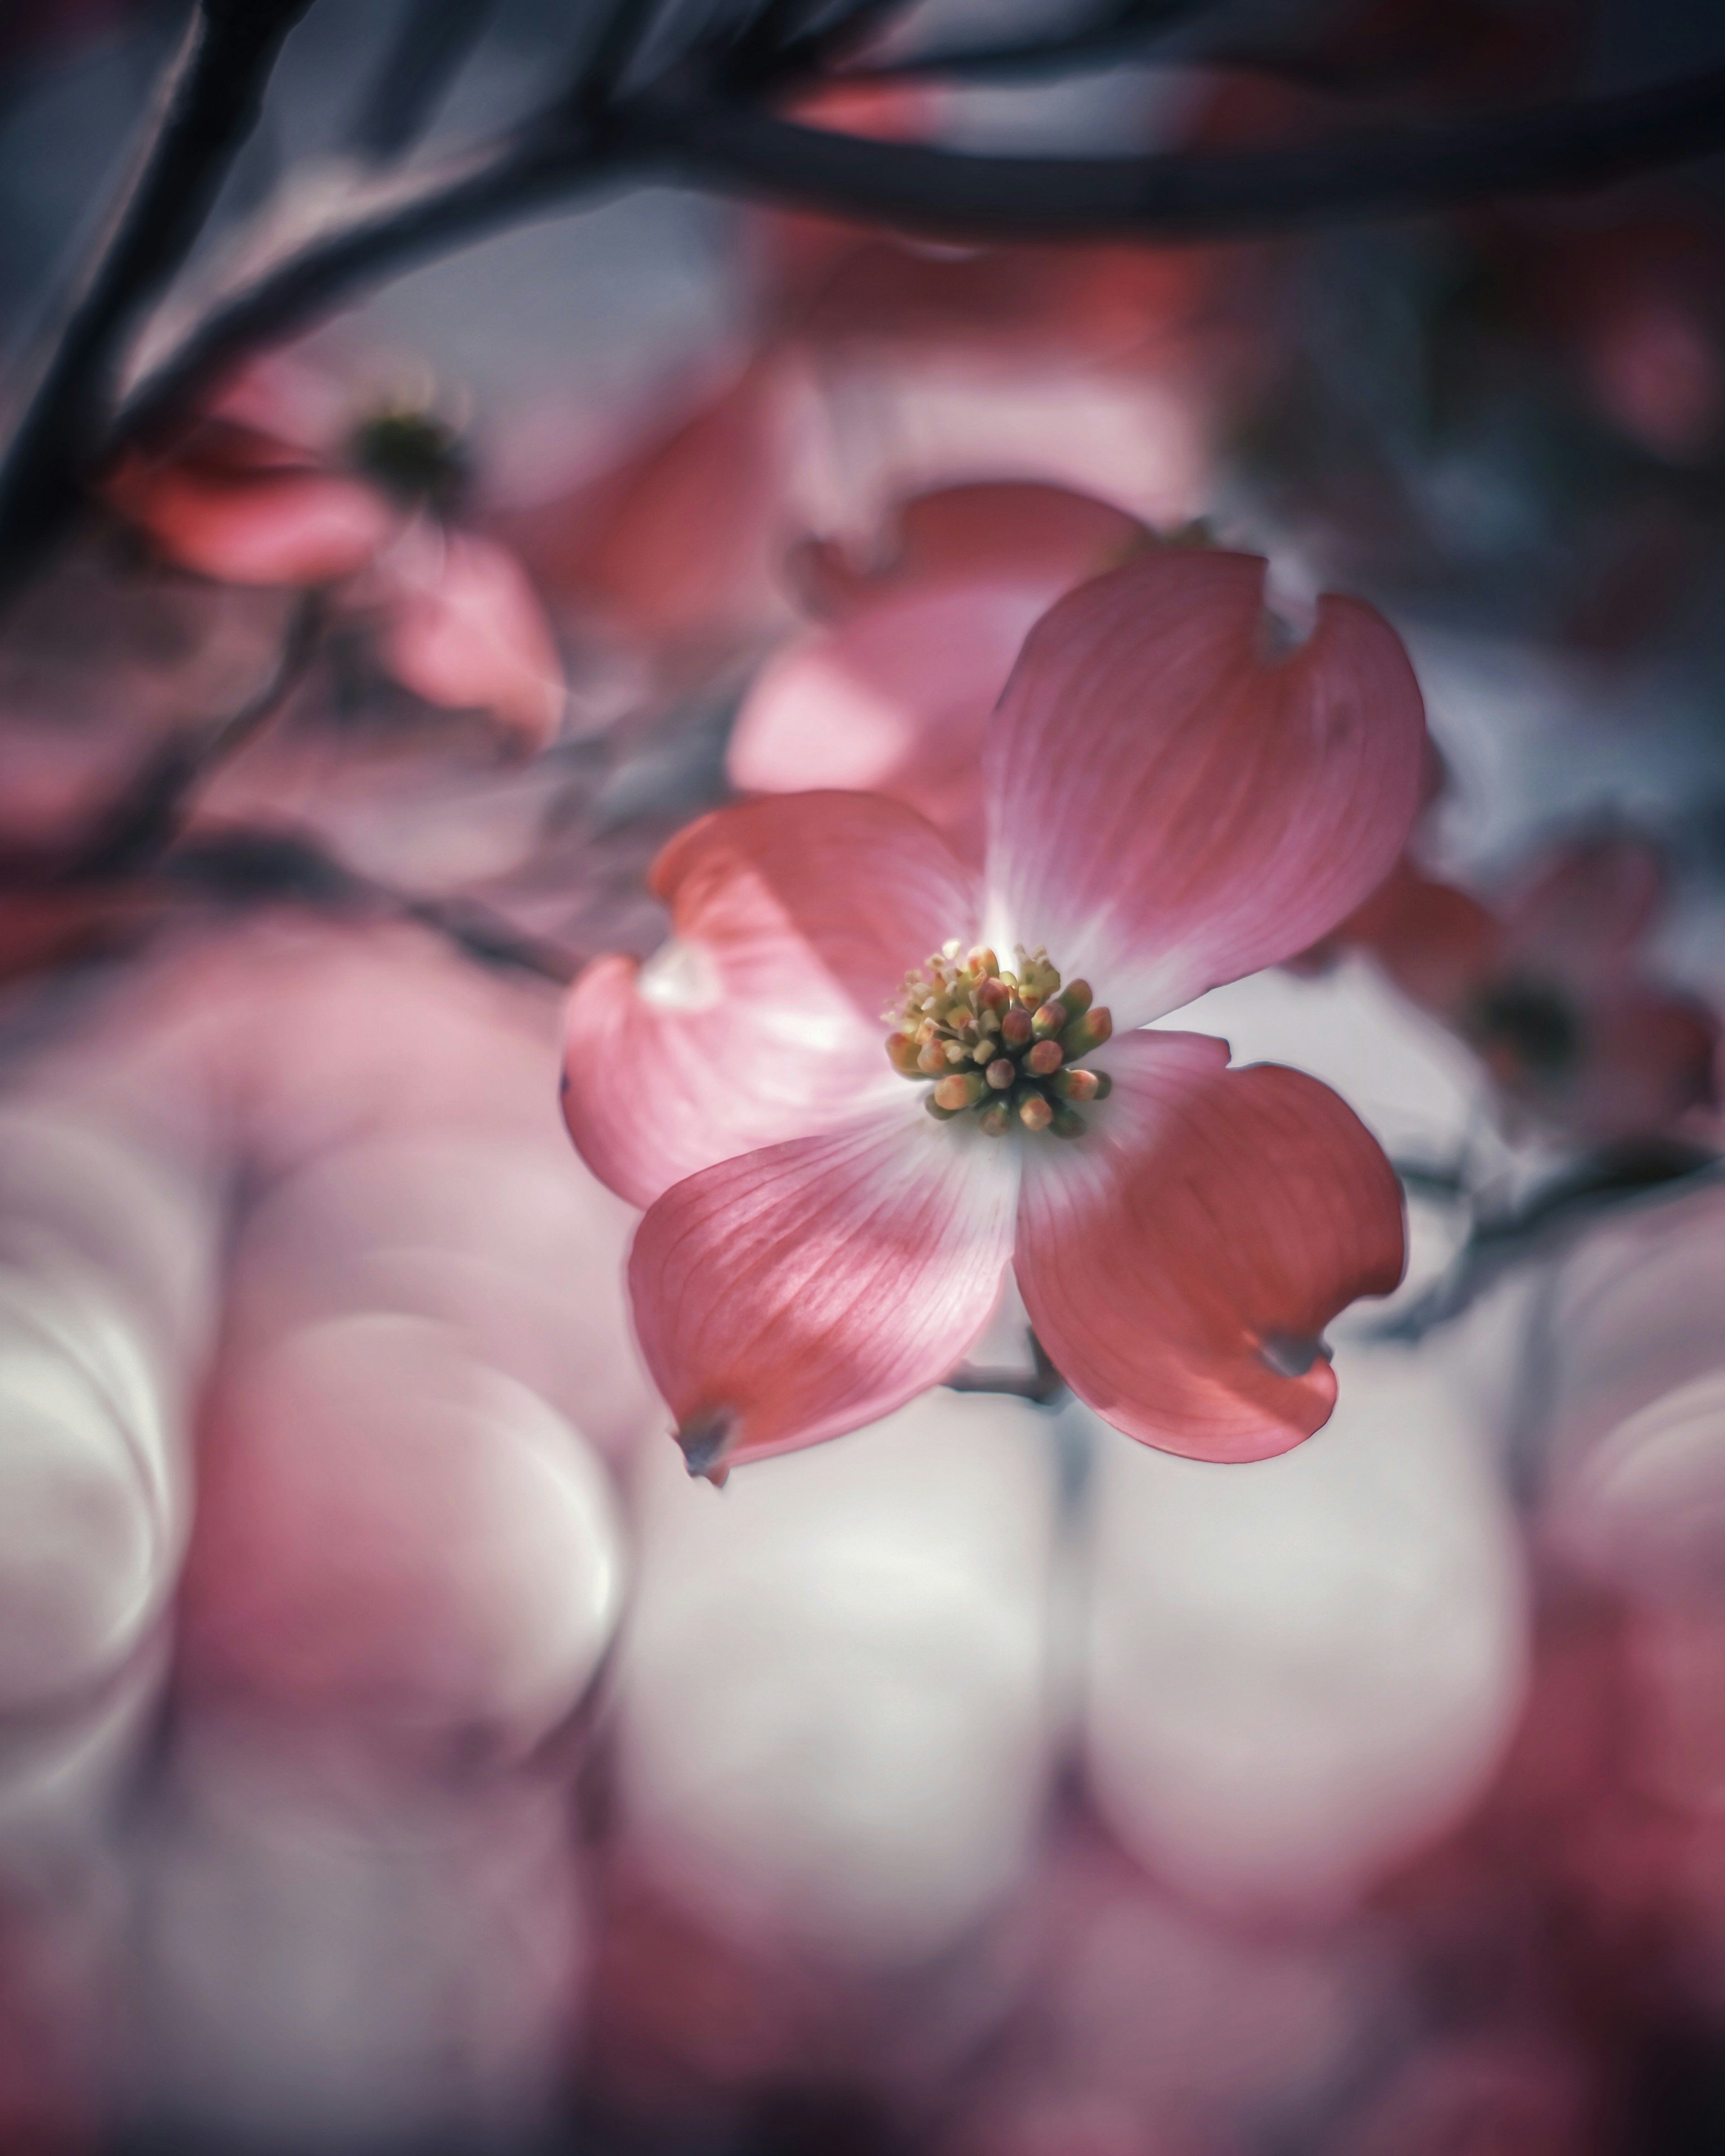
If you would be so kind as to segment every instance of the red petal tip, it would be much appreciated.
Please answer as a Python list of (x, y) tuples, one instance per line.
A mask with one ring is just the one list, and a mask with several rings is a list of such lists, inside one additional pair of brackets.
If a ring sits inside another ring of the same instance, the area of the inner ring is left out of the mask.
[(716, 1409), (697, 1418), (676, 1430), (675, 1440), (683, 1452), (688, 1473), (692, 1479), (708, 1479), (716, 1488), (723, 1486), (730, 1471), (723, 1458), (735, 1434), (737, 1419), (728, 1409)]

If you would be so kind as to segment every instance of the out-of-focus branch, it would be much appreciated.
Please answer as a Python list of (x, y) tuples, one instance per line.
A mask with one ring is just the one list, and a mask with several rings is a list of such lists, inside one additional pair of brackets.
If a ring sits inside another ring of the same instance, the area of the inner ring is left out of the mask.
[(495, 0), (408, 0), (351, 136), (355, 151), (378, 164), (401, 154), (419, 138), (485, 29), (495, 9)]
[[(1111, 237), (1167, 242), (1244, 237), (1332, 218), (1414, 213), (1485, 197), (1593, 187), (1706, 154), (1725, 144), (1725, 69), (1626, 95), (1572, 100), (1445, 127), (1427, 126), (1294, 149), (1086, 158), (987, 156), (803, 127), (683, 79), (617, 97), (614, 85), (653, 18), (652, 0), (616, 0), (580, 85), (536, 118), (459, 160), (382, 185), (336, 220), (210, 301), (114, 413), (107, 395), (121, 337), (186, 254), (220, 174), (249, 126), (275, 49), (308, 0), (207, 0), (142, 178), (30, 408), (0, 487), (0, 578), (44, 552), (82, 481), (124, 444), (183, 408), (219, 374), (253, 351), (312, 326), (407, 269), (499, 227), (544, 213), (605, 177), (666, 178), (959, 239), (1079, 240)], [(786, 40), (763, 65), (766, 83), (878, 26), (901, 0), (857, 0), (805, 30), (806, 10), (778, 11)]]
[(161, 294), (191, 250), (224, 177), (257, 120), (265, 85), (283, 41), (311, 0), (199, 0), (184, 45), (168, 76), (142, 156), (39, 368), (0, 475), (0, 589), (55, 535), (73, 505), (81, 458), (104, 428), (123, 342), (144, 311)]
[(289, 902), (367, 917), (412, 921), (440, 936), (468, 957), (567, 987), (589, 954), (576, 953), (522, 932), (477, 901), (462, 898), (438, 898), (403, 891), (353, 870), (303, 834), (239, 826), (187, 841), (166, 857), (158, 873), (174, 887), (231, 905)]
[(320, 234), (235, 290), (218, 297), (123, 403), (112, 429), (97, 448), (96, 460), (182, 408), (214, 377), (246, 353), (306, 328), (429, 257), (459, 249), (498, 225), (548, 213), (572, 193), (615, 168), (616, 152), (574, 122), (535, 124), (471, 155), (428, 172)]
[(906, 13), (912, 0), (849, 0), (849, 4), (821, 7), (817, 0), (768, 0), (734, 50), (733, 59), (745, 80), (775, 83), (814, 75), (839, 64), (875, 37), (896, 15)]
[(245, 352), (306, 327), (410, 266), (468, 243), (498, 224), (547, 212), (578, 189), (608, 176), (665, 174), (718, 188), (957, 237), (1079, 240), (1111, 236), (1171, 241), (1244, 237), (1330, 218), (1407, 213), (1497, 194), (1588, 188), (1701, 156), (1725, 144), (1725, 69), (1690, 80), (1625, 95), (1558, 104), (1471, 123), (1288, 150), (1080, 159), (984, 156), (813, 130), (743, 108), (637, 101), (618, 107), (600, 136), (573, 123), (540, 122), (357, 213), (214, 303), (125, 403), (105, 448), (110, 449), (177, 408)]
[(1547, 1254), (1603, 1213), (1629, 1202), (1651, 1201), (1719, 1176), (1725, 1166), (1716, 1152), (1676, 1139), (1648, 1139), (1605, 1147), (1544, 1185), (1513, 1212), (1479, 1220), (1447, 1273), (1403, 1312), (1382, 1322), (1380, 1337), (1415, 1342), (1463, 1313), (1515, 1266)]
[(1158, 37), (1209, 10), (1215, 0), (1114, 0), (1114, 3), (1063, 32), (1048, 38), (938, 46), (848, 71), (847, 80), (870, 81), (936, 77), (950, 81), (1034, 80), (1132, 59), (1146, 49)]
[(834, 67), (868, 45), (896, 16), (906, 13), (914, 0), (849, 0), (849, 3), (824, 10), (815, 25), (783, 40), (775, 57), (775, 73), (793, 75)]
[(957, 238), (1060, 240), (1130, 237), (1173, 242), (1245, 237), (1332, 218), (1411, 213), (1492, 196), (1593, 188), (1725, 147), (1725, 68), (1692, 79), (1627, 94), (1554, 104), (1450, 127), (1428, 127), (1286, 150), (1085, 158), (978, 156), (902, 142), (853, 137), (715, 105), (664, 113), (655, 161), (694, 182)]
[(313, 591), (297, 602), (271, 677), (238, 711), (167, 743), (118, 799), (72, 863), (72, 874), (92, 880), (134, 873), (167, 849), (181, 830), (194, 796), (218, 767), (248, 745), (278, 713), (305, 677), (317, 650), (325, 619), (321, 594)]
[(572, 100), (577, 109), (591, 117), (606, 110), (652, 24), (655, 0), (604, 0), (603, 19), (597, 38), (582, 64)]
[(314, 591), (297, 602), (270, 676), (237, 711), (177, 733), (145, 761), (82, 834), (54, 844), (0, 848), (0, 891), (64, 888), (122, 880), (138, 875), (168, 850), (181, 830), (192, 797), (216, 767), (248, 743), (277, 713), (304, 677), (316, 651), (325, 616), (321, 596)]

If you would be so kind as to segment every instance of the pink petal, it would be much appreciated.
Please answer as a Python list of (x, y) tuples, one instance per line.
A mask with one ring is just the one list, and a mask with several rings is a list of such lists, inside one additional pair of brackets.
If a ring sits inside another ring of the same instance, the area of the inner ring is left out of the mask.
[(278, 352), (254, 356), (212, 394), (199, 427), (228, 427), (271, 440), (300, 461), (326, 462), (338, 454), (355, 422), (354, 393), (352, 383), (306, 364), (303, 357)]
[(1126, 1026), (1177, 1007), (1207, 988), (1291, 956), (1326, 932), (1378, 884), (1399, 856), (1419, 805), (1425, 732), (1420, 692), (1398, 638), (1374, 611), (1353, 599), (1325, 598), (1309, 639), (1279, 660), (1267, 652), (1262, 561), (1203, 549), (1148, 554), (1066, 596), (1033, 630), (988, 732), (989, 929), (999, 944), (1044, 944), (1063, 972), (1084, 975)]
[(983, 856), (981, 758), (987, 724), (1026, 633), (1063, 586), (1060, 581), (965, 583), (883, 598), (839, 624), (793, 645), (765, 667), (750, 690), (733, 731), (727, 760), (729, 777), (739, 789), (777, 793), (823, 787), (872, 790), (908, 803), (941, 829), (963, 857), (979, 863)]
[(1481, 983), (1501, 963), (1505, 938), (1502, 925), (1478, 901), (1454, 886), (1425, 878), (1404, 859), (1366, 902), (1339, 924), (1331, 941), (1337, 946), (1356, 946), (1368, 950), (1400, 989), (1421, 1006), (1452, 1022), (1466, 1011)]
[(543, 747), (557, 732), (566, 696), (561, 662), (545, 613), (519, 563), (507, 550), (477, 534), (446, 531), (438, 549), (413, 545), (398, 564), (384, 647), (385, 663), (398, 680), (428, 701), (449, 708), (485, 710), (531, 749)]
[(1053, 483), (1023, 480), (974, 482), (937, 489), (900, 503), (890, 521), (886, 544), (869, 560), (835, 540), (810, 540), (796, 550), (793, 562), (810, 603), (826, 613), (844, 614), (890, 590), (950, 578), (1032, 583), (1045, 588), (1050, 598), (1076, 583), (1106, 570), (1152, 541), (1140, 520), (1113, 504)]
[(1486, 1068), (1505, 1094), (1541, 1119), (1577, 1138), (1603, 1143), (1671, 1132), (1693, 1111), (1716, 1105), (1714, 1071), (1719, 1022), (1707, 1008), (1677, 992), (1634, 980), (1608, 985), (1572, 1008), (1579, 1037), (1573, 1056), (1557, 1070), (1543, 1070), (1516, 1050), (1514, 1042), (1472, 1036)]
[(672, 939), (644, 969), (619, 956), (598, 959), (576, 982), (567, 1017), (564, 1110), (571, 1132), (587, 1163), (615, 1191), (640, 1206), (694, 1171), (781, 1139), (834, 1128), (875, 1102), (911, 1099), (911, 1088), (887, 1064), (882, 1012), (908, 970), (950, 937), (974, 935), (978, 900), (973, 883), (930, 825), (900, 805), (865, 793), (819, 793), (732, 806), (701, 819), (671, 841), (654, 866), (652, 886), (670, 910)]
[(121, 514), (142, 528), (167, 558), (182, 567), (223, 582), (250, 585), (309, 586), (348, 576), (372, 559), (396, 529), (397, 517), (378, 494), (362, 481), (305, 466), (234, 459), (151, 465), (136, 459), (121, 468), (107, 487), (109, 498)]
[(702, 1472), (838, 1435), (894, 1410), (949, 1372), (987, 1320), (1011, 1250), (1018, 1177), (1016, 1150), (970, 1128), (932, 1122), (907, 1091), (902, 1102), (839, 1130), (772, 1147), (711, 1168), (670, 1188), (644, 1217), (630, 1255), (629, 1281), (638, 1337), (649, 1369), (674, 1413), (692, 1472)]
[(1666, 865), (1662, 851), (1651, 839), (1626, 832), (1582, 837), (1553, 851), (1503, 906), (1512, 948), (1517, 959), (1593, 980), (1600, 968), (1624, 966), (1658, 918), (1666, 897)]
[(1403, 1271), (1404, 1236), (1399, 1186), (1376, 1142), (1338, 1096), (1307, 1075), (1270, 1064), (1229, 1071), (1226, 1043), (1194, 1034), (1142, 1032), (1114, 1040), (1099, 1061), (1115, 1080), (1111, 1098), (1084, 1111), (1091, 1127), (1081, 1138), (1025, 1145), (1016, 1272), (1035, 1333), (1074, 1390), (1115, 1426), (1158, 1449), (1219, 1461), (1266, 1458), (1301, 1443), (1329, 1417), (1336, 1381), (1320, 1347), (1324, 1326), (1358, 1295), (1389, 1293)]
[(783, 545), (784, 440), (779, 384), (770, 367), (753, 366), (660, 432), (656, 430), (617, 465), (568, 493), (507, 519), (505, 528), (548, 589), (634, 634), (660, 638), (731, 633), (782, 607), (776, 574)]

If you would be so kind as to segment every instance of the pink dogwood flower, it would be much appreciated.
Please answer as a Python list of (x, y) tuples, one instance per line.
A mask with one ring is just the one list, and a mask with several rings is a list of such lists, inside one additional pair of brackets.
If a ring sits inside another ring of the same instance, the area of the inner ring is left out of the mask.
[(512, 552), (465, 521), (459, 513), (469, 475), (454, 433), (429, 410), (406, 406), (379, 410), (341, 434), (321, 413), (309, 426), (294, 409), (289, 384), (263, 376), (248, 377), (162, 453), (130, 451), (107, 480), (108, 501), (175, 565), (229, 584), (335, 588), (345, 614), (367, 625), (383, 670), (429, 704), (485, 711), (530, 748), (542, 747), (555, 735), (566, 701), (562, 670), (552, 631), (526, 574)]
[(1378, 1146), (1339, 1098), (1305, 1074), (1270, 1065), (1232, 1070), (1223, 1040), (1143, 1027), (1207, 989), (1304, 949), (1381, 880), (1404, 844), (1419, 801), (1425, 720), (1416, 681), (1394, 632), (1361, 603), (1326, 598), (1304, 644), (1277, 653), (1267, 635), (1262, 562), (1217, 552), (1147, 554), (1066, 594), (1032, 629), (995, 714), (983, 757), (985, 846), (978, 873), (911, 807), (870, 794), (816, 791), (718, 809), (673, 839), (654, 871), (674, 932), (651, 962), (600, 958), (576, 983), (567, 1020), (565, 1117), (588, 1163), (644, 1212), (629, 1274), (638, 1339), (694, 1473), (810, 1444), (877, 1419), (947, 1375), (980, 1331), (1011, 1264), (1035, 1332), (1073, 1390), (1116, 1426), (1157, 1447), (1215, 1460), (1257, 1460), (1296, 1445), (1327, 1419), (1336, 1394), (1322, 1328), (1354, 1296), (1393, 1289), (1404, 1262), (1400, 1193)]

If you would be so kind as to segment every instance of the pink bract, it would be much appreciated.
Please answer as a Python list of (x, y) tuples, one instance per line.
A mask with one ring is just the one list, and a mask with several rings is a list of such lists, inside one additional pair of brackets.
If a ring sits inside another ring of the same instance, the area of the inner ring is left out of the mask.
[(834, 541), (809, 541), (799, 552), (800, 575), (814, 604), (837, 619), (787, 648), (757, 675), (733, 728), (726, 762), (732, 783), (744, 792), (785, 793), (829, 786), (878, 792), (913, 807), (939, 827), (961, 856), (979, 864), (983, 853), (982, 753), (988, 721), (1028, 629), (1062, 593), (1154, 542), (1147, 528), (1118, 507), (1053, 484), (1002, 481), (956, 486), (915, 497), (898, 507), (876, 557), (865, 563)]
[(562, 669), (552, 630), (529, 578), (515, 556), (491, 538), (414, 507), (343, 459), (333, 413), (307, 427), (308, 384), (263, 371), (232, 387), (213, 414), (198, 419), (163, 454), (130, 453), (109, 477), (105, 492), (113, 508), (144, 533), (165, 560), (222, 583), (330, 589), (338, 608), (374, 614), (379, 658), (388, 674), (421, 698), (448, 709), (484, 711), (528, 748), (542, 747), (556, 732), (565, 702)]
[[(821, 1440), (881, 1415), (943, 1377), (975, 1337), (1011, 1261), (1040, 1333), (1076, 1392), (1134, 1437), (1204, 1459), (1250, 1460), (1283, 1450), (1322, 1425), (1334, 1399), (1322, 1329), (1347, 1301), (1394, 1286), (1404, 1255), (1399, 1190), (1373, 1139), (1322, 1085), (1272, 1066), (1230, 1071), (1225, 1044), (1197, 1036), (1129, 1032), (1217, 983), (1293, 955), (1358, 906), (1398, 859), (1419, 803), (1425, 726), (1418, 687), (1394, 633), (1366, 606), (1327, 599), (1305, 644), (1279, 654), (1267, 633), (1261, 561), (1197, 551), (1147, 555), (1067, 594), (1032, 629), (989, 726), (982, 773), (987, 842), (979, 878), (914, 810), (871, 794), (788, 794), (715, 813), (672, 844), (658, 870), (675, 934), (642, 976), (603, 959), (578, 982), (570, 1008), (564, 1108), (574, 1140), (598, 1174), (646, 1209), (630, 1262), (639, 1342), (697, 1473)], [(1096, 1056), (1115, 1091), (1086, 1106), (1080, 1137), (935, 1121), (886, 1060), (884, 1007), (927, 952), (976, 943), (1036, 948), (1113, 1013), (1117, 1036)]]
[(508, 551), (477, 533), (415, 531), (398, 544), (379, 575), (388, 577), (387, 624), (382, 642), (385, 662), (394, 678), (429, 701), (449, 708), (487, 710), (528, 749), (543, 748), (557, 734), (566, 697), (560, 660), (549, 625), (520, 565)]
[(1104, 571), (1155, 542), (1153, 533), (1140, 520), (1117, 505), (1046, 480), (964, 482), (915, 495), (898, 505), (879, 541), (866, 555), (834, 538), (804, 540), (792, 553), (790, 568), (813, 611), (840, 619), (889, 593), (954, 580), (1045, 586), (1055, 594)]
[(544, 586), (579, 613), (629, 636), (649, 639), (721, 642), (778, 613), (777, 571), (785, 538), (783, 424), (778, 383), (771, 367), (757, 363), (632, 448), (617, 463), (556, 498), (504, 517), (498, 528), (532, 567)]
[(400, 519), (371, 485), (357, 477), (336, 473), (270, 435), (225, 421), (209, 421), (198, 427), (178, 454), (159, 460), (131, 454), (113, 475), (106, 491), (116, 509), (146, 532), (167, 560), (218, 581), (245, 585), (303, 587), (350, 576), (372, 560), (395, 531)]
[(1351, 944), (1368, 951), (1399, 988), (1459, 1033), (1480, 1056), (1509, 1111), (1584, 1142), (1607, 1142), (1667, 1132), (1713, 1101), (1717, 1019), (1700, 1001), (1654, 976), (1645, 948), (1665, 903), (1665, 868), (1658, 847), (1640, 834), (1610, 832), (1580, 835), (1544, 854), (1493, 910), (1466, 892), (1425, 876), (1405, 860), (1335, 932), (1331, 947)]
[(1000, 581), (958, 583), (891, 595), (787, 648), (758, 675), (738, 716), (727, 755), (727, 774), (741, 791), (776, 794), (829, 788), (875, 792), (914, 808), (941, 829), (957, 853), (979, 866), (984, 852), (981, 761), (988, 721), (1026, 633), (1061, 588), (1060, 583)]

